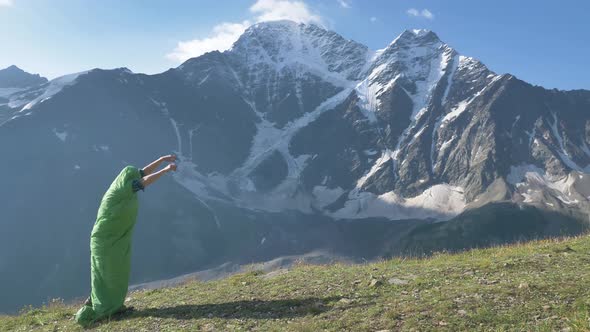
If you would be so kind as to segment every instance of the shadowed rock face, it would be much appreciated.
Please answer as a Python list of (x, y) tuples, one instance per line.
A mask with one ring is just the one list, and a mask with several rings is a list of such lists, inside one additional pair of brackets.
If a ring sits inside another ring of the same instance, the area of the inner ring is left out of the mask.
[(117, 173), (127, 164), (142, 166), (159, 155), (175, 152), (179, 158), (178, 172), (140, 193), (140, 210), (133, 248), (132, 284), (166, 278), (231, 262), (241, 264), (323, 249), (337, 256), (366, 259), (409, 253), (426, 253), (447, 248), (455, 250), (542, 236), (576, 233), (585, 230), (590, 192), (590, 92), (546, 90), (523, 82), (510, 75), (496, 75), (477, 60), (460, 55), (429, 30), (405, 31), (383, 50), (375, 51), (316, 26), (282, 21), (257, 24), (248, 29), (230, 51), (208, 53), (158, 75), (135, 74), (126, 69), (94, 70), (20, 88), (0, 88), (0, 150), (2, 154), (0, 200), (0, 311), (10, 311), (54, 297), (85, 297), (89, 291), (88, 240), (101, 196)]
[(290, 144), (289, 150), (294, 156), (307, 155), (315, 156), (306, 163), (306, 167), (302, 174), (302, 180), (306, 189), (311, 190), (319, 184), (329, 187), (337, 187), (350, 188), (354, 187), (356, 180), (363, 175), (363, 170), (368, 169), (368, 159), (365, 151), (374, 147), (377, 142), (377, 135), (368, 124), (362, 114), (358, 109), (356, 96), (352, 95), (346, 101), (334, 109), (324, 113), (314, 122), (297, 132)]
[(49, 80), (37, 74), (30, 74), (17, 67), (13, 65), (0, 70), (0, 88), (25, 88), (46, 83)]
[(270, 190), (282, 182), (286, 177), (288, 173), (288, 166), (280, 153), (275, 151), (275, 152), (257, 166), (251, 174), (250, 178), (251, 178), (257, 190), (264, 191)]

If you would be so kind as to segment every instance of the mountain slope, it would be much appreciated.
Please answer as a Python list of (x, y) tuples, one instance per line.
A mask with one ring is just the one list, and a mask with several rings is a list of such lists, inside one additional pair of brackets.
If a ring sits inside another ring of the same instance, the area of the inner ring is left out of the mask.
[[(322, 250), (354, 260), (375, 259), (420, 250), (427, 252), (440, 250), (452, 243), (454, 249), (509, 242), (516, 239), (578, 233), (587, 228), (590, 154), (590, 91), (551, 91), (522, 82), (511, 75), (497, 75), (473, 58), (463, 56), (428, 30), (405, 31), (384, 49), (375, 51), (317, 26), (280, 21), (256, 24), (248, 29), (229, 51), (208, 53), (158, 75), (135, 74), (124, 68), (76, 73), (8, 94), (0, 102), (0, 150), (3, 156), (0, 174), (6, 174), (0, 190), (0, 262), (0, 308), (0, 313), (53, 297), (84, 297), (88, 292), (88, 239), (101, 195), (117, 172), (128, 163), (141, 167), (158, 156), (174, 152), (179, 156), (178, 172), (140, 195), (140, 214), (134, 242), (132, 283), (142, 283), (215, 267), (226, 263), (241, 264)], [(505, 219), (495, 225), (495, 215)], [(480, 232), (490, 228), (497, 232)]]
[[(220, 330), (343, 331), (411, 330), (470, 331), (515, 331), (528, 330), (551, 331), (584, 331), (588, 329), (588, 305), (590, 274), (587, 262), (590, 245), (588, 236), (560, 240), (542, 241), (455, 254), (441, 254), (425, 259), (399, 259), (361, 265), (335, 265), (313, 266), (304, 264), (270, 273), (258, 270), (211, 282), (189, 281), (178, 287), (132, 292), (126, 303), (135, 307), (135, 311), (95, 325), (91, 329), (99, 331), (155, 330)], [(81, 330), (71, 318), (80, 304), (64, 305), (57, 299), (48, 307), (24, 310), (19, 316), (0, 317), (0, 329), (36, 331)]]

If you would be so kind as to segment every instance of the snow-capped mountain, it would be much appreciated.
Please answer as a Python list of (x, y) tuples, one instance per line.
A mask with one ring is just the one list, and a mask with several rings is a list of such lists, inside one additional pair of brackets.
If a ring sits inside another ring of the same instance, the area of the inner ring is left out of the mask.
[[(576, 233), (587, 227), (590, 190), (590, 92), (548, 90), (525, 83), (510, 75), (497, 75), (474, 58), (463, 56), (428, 30), (405, 31), (382, 50), (374, 50), (317, 26), (282, 21), (253, 24), (228, 51), (208, 53), (158, 75), (135, 74), (126, 69), (95, 70), (66, 76), (0, 96), (0, 152), (6, 161), (0, 164), (0, 174), (7, 174), (0, 189), (2, 228), (12, 230), (0, 239), (0, 253), (19, 252), (35, 261), (41, 247), (47, 256), (33, 267), (22, 267), (16, 256), (0, 254), (0, 285), (14, 284), (14, 273), (29, 272), (13, 287), (25, 304), (50, 296), (84, 296), (86, 284), (78, 281), (80, 275), (87, 276), (87, 240), (101, 195), (119, 169), (129, 163), (141, 166), (160, 154), (175, 152), (180, 161), (177, 173), (141, 195), (141, 209), (136, 237), (133, 281), (140, 282), (206, 268), (228, 261), (249, 262), (325, 248), (339, 255), (368, 258), (413, 251), (468, 247), (531, 237)], [(41, 285), (24, 296), (31, 284)], [(62, 283), (75, 274), (77, 282)]]
[[(197, 188), (186, 186), (200, 196), (213, 196), (207, 192), (221, 192), (226, 199), (242, 206), (275, 211), (292, 208), (307, 212), (318, 211), (339, 218), (385, 217), (395, 219), (432, 217), (446, 220), (470, 206), (480, 206), (491, 201), (512, 199), (553, 209), (570, 208), (571, 202), (585, 210), (588, 195), (576, 189), (589, 169), (588, 137), (582, 124), (588, 121), (588, 92), (549, 91), (531, 86), (509, 75), (497, 75), (473, 58), (462, 56), (430, 31), (422, 30), (405, 31), (384, 49), (376, 51), (315, 26), (283, 22), (257, 24), (246, 31), (229, 52), (212, 53), (188, 61), (176, 70), (198, 89), (222, 90), (236, 98), (241, 116), (248, 117), (240, 129), (231, 131), (240, 147), (231, 164), (207, 165), (213, 161), (190, 144), (200, 140), (201, 119), (181, 121), (187, 129), (178, 133), (180, 139), (189, 142), (180, 154), (193, 162), (192, 155), (208, 161), (185, 165), (177, 180), (184, 184), (198, 182)], [(534, 189), (530, 189), (530, 177), (544, 179)], [(515, 92), (518, 100), (509, 100)]]

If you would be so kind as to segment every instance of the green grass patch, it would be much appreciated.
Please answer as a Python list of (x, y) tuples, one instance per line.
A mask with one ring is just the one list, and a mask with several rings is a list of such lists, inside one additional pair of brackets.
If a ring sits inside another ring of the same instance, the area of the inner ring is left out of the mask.
[[(128, 304), (136, 308), (133, 312), (95, 324), (89, 330), (106, 331), (332, 331), (590, 331), (590, 236), (556, 240), (546, 240), (452, 254), (440, 253), (429, 258), (415, 259), (395, 259), (362, 265), (341, 265), (315, 266), (300, 264), (283, 273), (254, 271), (211, 282), (192, 281), (173, 288), (132, 292)], [(82, 331), (72, 318), (79, 305), (68, 305), (56, 300), (43, 308), (26, 308), (18, 316), (0, 316), (0, 331)]]

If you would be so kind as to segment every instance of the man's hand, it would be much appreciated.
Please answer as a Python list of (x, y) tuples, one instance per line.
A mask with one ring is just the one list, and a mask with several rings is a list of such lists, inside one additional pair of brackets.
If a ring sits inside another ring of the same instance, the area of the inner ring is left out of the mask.
[(177, 167), (178, 166), (174, 163), (172, 163), (168, 165), (163, 169), (167, 172), (174, 171), (176, 171)]
[(160, 160), (168, 162), (174, 162), (176, 160), (176, 156), (172, 154), (171, 154), (169, 155), (168, 155), (160, 157)]

